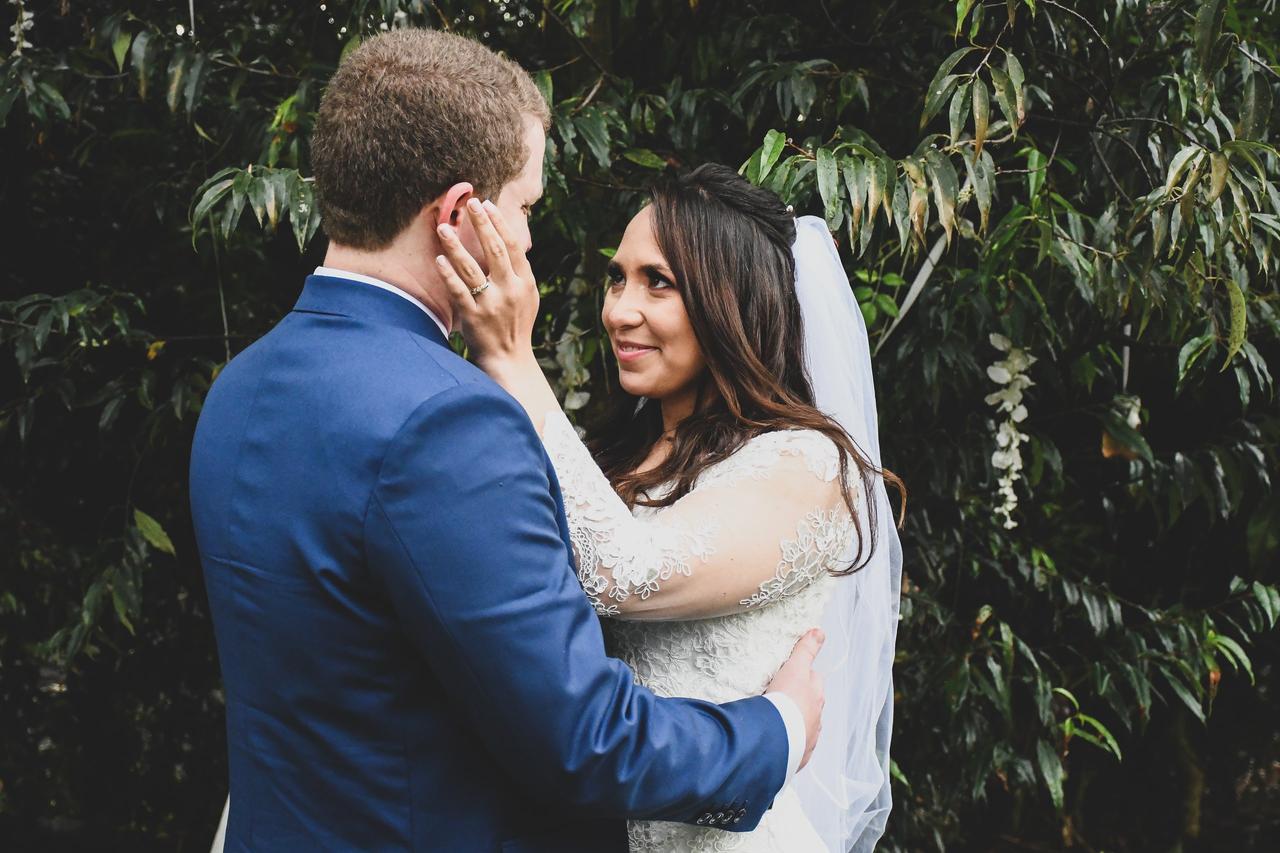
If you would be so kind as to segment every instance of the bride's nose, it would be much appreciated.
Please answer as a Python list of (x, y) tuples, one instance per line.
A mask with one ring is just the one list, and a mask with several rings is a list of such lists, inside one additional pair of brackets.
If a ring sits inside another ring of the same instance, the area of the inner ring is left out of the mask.
[(644, 316), (641, 309), (640, 294), (641, 288), (624, 285), (619, 292), (610, 293), (605, 299), (602, 311), (602, 319), (605, 326), (610, 329), (628, 329), (641, 325), (644, 321)]

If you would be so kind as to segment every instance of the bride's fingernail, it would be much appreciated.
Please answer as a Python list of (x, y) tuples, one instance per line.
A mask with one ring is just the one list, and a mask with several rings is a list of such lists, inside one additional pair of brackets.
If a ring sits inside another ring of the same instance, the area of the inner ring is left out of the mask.
[(473, 197), (474, 198), (469, 199), (467, 203), (468, 208), (476, 212), (480, 212), (482, 209), (481, 201)]
[(438, 227), (438, 232), (441, 236), (452, 237), (454, 233), (453, 227), (447, 223), (441, 223)]
[(438, 265), (442, 266), (446, 266), (447, 261), (444, 255), (437, 255), (435, 259)]
[(497, 209), (496, 205), (490, 200), (485, 200), (483, 204), (487, 211), (496, 213)]

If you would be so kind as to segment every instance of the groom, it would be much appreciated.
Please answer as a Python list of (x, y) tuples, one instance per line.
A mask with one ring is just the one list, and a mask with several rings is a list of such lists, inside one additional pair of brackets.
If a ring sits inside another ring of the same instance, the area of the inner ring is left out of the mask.
[(547, 107), (525, 72), (472, 41), (436, 31), (398, 31), (369, 40), (343, 63), (323, 96), (311, 150), (330, 248), (290, 315), (221, 371), (197, 426), (191, 466), (192, 507), (225, 681), (232, 804), (226, 850), (625, 851), (624, 817), (673, 820), (739, 831), (751, 830), (814, 744), (822, 700), (811, 665), (821, 639), (808, 634), (763, 696), (726, 704), (659, 698), (635, 684), (626, 666), (605, 656), (597, 619), (576, 581), (560, 492), (538, 437), (518, 404), (446, 346), (451, 307), (433, 264), (438, 223), (452, 222), (479, 256), (463, 210), (472, 197), (490, 197), (527, 243), (527, 212), (541, 193)]

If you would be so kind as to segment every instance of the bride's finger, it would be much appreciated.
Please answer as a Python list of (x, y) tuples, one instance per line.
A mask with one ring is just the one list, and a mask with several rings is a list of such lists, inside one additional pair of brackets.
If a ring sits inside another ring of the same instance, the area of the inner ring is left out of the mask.
[(462, 244), (455, 228), (446, 223), (438, 225), (437, 232), (440, 239), (443, 252), (453, 270), (469, 289), (481, 286), (486, 278), (484, 273), (475, 260)]
[(471, 290), (464, 281), (460, 278), (449, 259), (443, 255), (437, 255), (436, 260), (437, 266), (445, 283), (451, 301), (454, 307), (464, 318), (476, 309), (476, 302)]
[(472, 198), (467, 202), (467, 212), (488, 264), (491, 276), (503, 277), (506, 272), (513, 270), (505, 242), (495, 226), (493, 218), (478, 199)]
[(515, 237), (507, 226), (506, 219), (492, 201), (486, 200), (483, 205), (495, 229), (503, 241), (509, 255), (514, 262), (517, 256), (524, 257), (524, 251)]

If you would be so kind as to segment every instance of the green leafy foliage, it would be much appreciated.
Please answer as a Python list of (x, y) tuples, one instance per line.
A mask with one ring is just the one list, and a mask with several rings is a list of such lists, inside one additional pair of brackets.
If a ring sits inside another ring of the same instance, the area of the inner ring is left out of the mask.
[[(185, 495), (187, 450), (203, 396), (223, 365), (288, 311), (304, 276), (324, 255), (306, 144), (325, 79), (359, 40), (394, 26), (447, 27), (483, 40), (524, 63), (553, 107), (544, 201), (533, 217), (533, 265), (542, 281), (541, 357), (570, 410), (589, 425), (613, 386), (613, 370), (598, 319), (604, 266), (651, 179), (708, 160), (728, 163), (834, 229), (876, 353), (884, 459), (909, 485), (893, 775), (896, 804), (883, 849), (1200, 849), (1261, 844), (1280, 798), (1262, 770), (1276, 761), (1280, 497), (1274, 492), (1280, 425), (1272, 368), (1280, 354), (1280, 159), (1274, 146), (1279, 26), (1270, 3), (949, 3), (510, 2), (386, 0), (304, 5), (258, 0), (189, 5), (95, 2), (40, 8), (24, 48), (0, 60), (0, 127), (10, 254), (0, 306), (0, 542), (0, 724), (13, 733), (0, 756), (0, 835), (43, 847), (205, 846), (226, 789), (221, 692)], [(993, 332), (1031, 354), (1015, 528), (995, 514), (997, 428), (990, 405)]]

